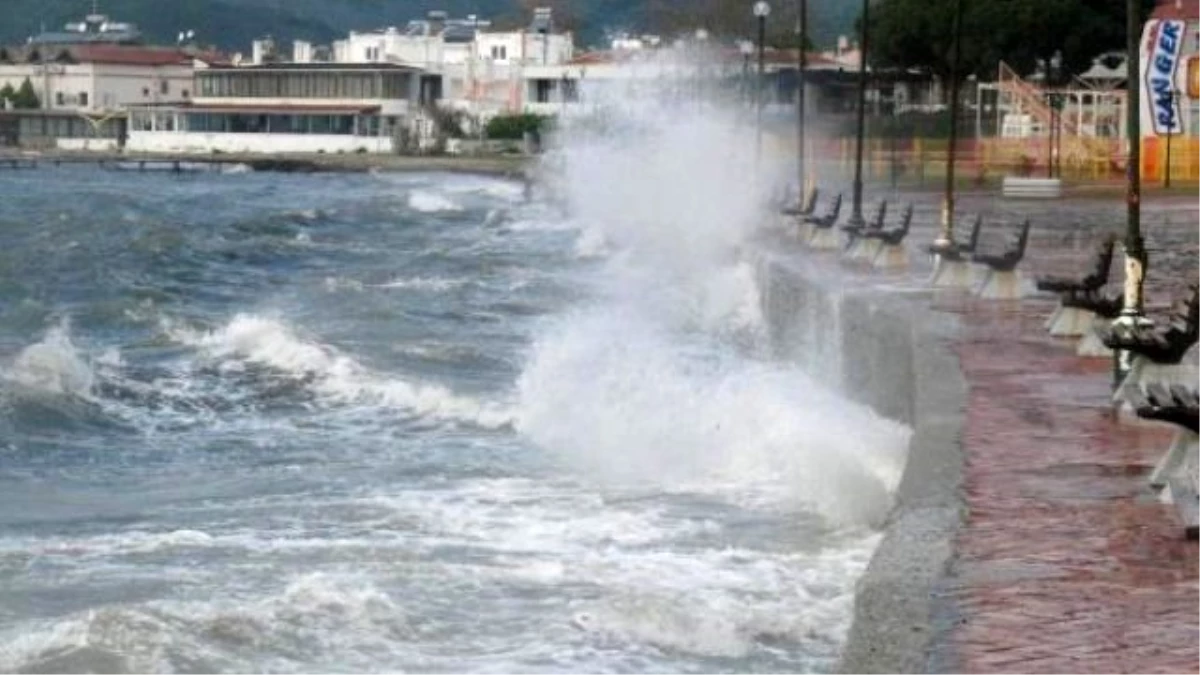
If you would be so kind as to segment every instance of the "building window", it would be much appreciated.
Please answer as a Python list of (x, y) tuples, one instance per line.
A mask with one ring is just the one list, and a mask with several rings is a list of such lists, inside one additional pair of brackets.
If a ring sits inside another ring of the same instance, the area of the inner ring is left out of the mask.
[(65, 98), (63, 92), (56, 92), (55, 97), (55, 103), (57, 106), (61, 106), (65, 105)]
[(183, 99), (187, 99), (190, 97), (190, 93), (188, 89), (183, 89), (181, 93), (181, 95)]
[(165, 95), (169, 93), (169, 81), (163, 79), (160, 83), (160, 92)]
[(89, 103), (89, 96), (87, 92), (80, 92), (78, 99), (79, 105), (82, 107), (87, 107)]
[(142, 91), (144, 97), (149, 97), (150, 93), (150, 89), (148, 87), (144, 87)]
[(491, 48), (491, 56), (493, 60), (503, 61), (507, 59), (507, 49), (505, 45), (493, 45)]

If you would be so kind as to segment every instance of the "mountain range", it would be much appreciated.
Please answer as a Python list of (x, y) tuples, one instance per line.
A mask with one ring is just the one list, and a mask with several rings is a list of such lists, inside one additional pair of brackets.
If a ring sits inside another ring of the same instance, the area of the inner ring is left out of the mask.
[[(522, 5), (536, 4), (517, 0), (100, 0), (97, 7), (115, 21), (135, 23), (152, 43), (172, 44), (181, 31), (194, 30), (198, 41), (228, 51), (248, 51), (251, 41), (268, 34), (285, 43), (298, 38), (325, 44), (353, 30), (366, 30), (388, 26), (402, 26), (412, 19), (422, 18), (431, 10), (445, 10), (456, 18), (475, 13), (482, 18), (520, 18)], [(92, 0), (2, 0), (3, 19), (0, 23), (0, 44), (20, 43), (43, 30), (59, 30), (66, 23), (79, 20), (92, 10)], [(603, 36), (610, 31), (646, 31), (644, 0), (571, 0), (570, 7), (580, 23), (579, 46), (603, 45)], [(811, 34), (816, 47), (831, 46), (838, 34), (850, 33), (859, 7), (857, 0), (810, 0)], [(775, 0), (776, 13), (791, 23), (791, 0)], [(680, 9), (706, 0), (660, 0)], [(747, 35), (751, 32), (749, 4), (747, 0)]]

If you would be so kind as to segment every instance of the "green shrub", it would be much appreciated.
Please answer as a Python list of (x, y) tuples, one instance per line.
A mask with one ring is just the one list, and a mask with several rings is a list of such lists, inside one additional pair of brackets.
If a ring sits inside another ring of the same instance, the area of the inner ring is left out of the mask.
[(526, 113), (513, 115), (500, 115), (492, 118), (488, 121), (485, 131), (487, 138), (495, 140), (521, 140), (526, 132), (540, 132), (545, 130), (549, 121), (547, 116)]

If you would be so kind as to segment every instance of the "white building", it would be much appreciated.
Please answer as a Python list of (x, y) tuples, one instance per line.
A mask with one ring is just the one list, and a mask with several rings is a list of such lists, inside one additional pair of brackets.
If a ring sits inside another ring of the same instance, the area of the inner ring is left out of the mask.
[(523, 73), (526, 67), (564, 65), (574, 57), (573, 35), (569, 32), (554, 32), (549, 14), (537, 14), (529, 28), (510, 31), (492, 30), (490, 22), (470, 17), (463, 19), (450, 19), (442, 12), (431, 12), (427, 19), (412, 21), (403, 28), (392, 27), (377, 31), (352, 33), (344, 40), (334, 44), (334, 60), (345, 63), (394, 63), (415, 66), (429, 73), (441, 75), (441, 87), (437, 96), (442, 105), (463, 110), (484, 118), (500, 112), (516, 112), (524, 109), (526, 92)]
[(196, 71), (196, 95), (185, 103), (133, 106), (126, 149), (135, 152), (186, 153), (388, 153), (429, 135), (421, 105), (432, 100), (434, 78), (423, 75), (419, 69), (396, 64), (298, 63), (266, 63), (253, 66), (208, 68)]
[(37, 110), (4, 111), (12, 102), (0, 106), (1, 122), (0, 144), (52, 147), (108, 149), (118, 146), (125, 132), (125, 110), (132, 105), (188, 101), (194, 94), (193, 75), (195, 68), (222, 63), (221, 56), (185, 47), (152, 47), (141, 44), (141, 36), (133, 25), (110, 21), (105, 15), (91, 14), (81, 22), (68, 24), (63, 31), (46, 32), (30, 38), (24, 45), (0, 47), (0, 89), (20, 90), (27, 81), (39, 100)]
[(82, 113), (99, 114), (119, 111), (130, 105), (186, 100), (194, 95), (193, 74), (197, 65), (208, 65), (205, 59), (178, 49), (119, 45), (82, 45), (70, 47), (27, 47), (23, 49), (0, 48), (0, 87), (20, 88), (26, 79), (30, 81), (43, 109), (77, 111)]

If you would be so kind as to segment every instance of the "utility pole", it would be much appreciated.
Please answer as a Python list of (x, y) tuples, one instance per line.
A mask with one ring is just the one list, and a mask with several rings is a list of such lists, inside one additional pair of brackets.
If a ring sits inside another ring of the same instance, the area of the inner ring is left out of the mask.
[[(1122, 313), (1113, 323), (1131, 328), (1147, 323), (1144, 314), (1144, 281), (1148, 260), (1140, 227), (1141, 159), (1140, 145), (1141, 141), (1140, 114), (1141, 83), (1140, 78), (1140, 43), (1139, 0), (1126, 0), (1126, 16), (1127, 128), (1128, 155), (1127, 170), (1127, 227), (1124, 245), (1125, 271)], [(1131, 367), (1132, 353), (1126, 350), (1114, 350), (1114, 386), (1119, 384)]]
[(870, 0), (863, 0), (862, 7), (860, 38), (860, 60), (858, 78), (855, 170), (854, 171), (852, 213), (848, 223), (852, 225), (860, 226), (865, 222), (862, 213), (862, 172), (865, 126), (865, 110), (869, 24), (869, 8)]
[(798, 204), (799, 208), (803, 208), (806, 202), (805, 188), (807, 183), (806, 160), (806, 141), (805, 137), (806, 115), (805, 103), (806, 73), (807, 18), (807, 0), (797, 0), (797, 20), (796, 29), (798, 36), (797, 61), (797, 120)]

